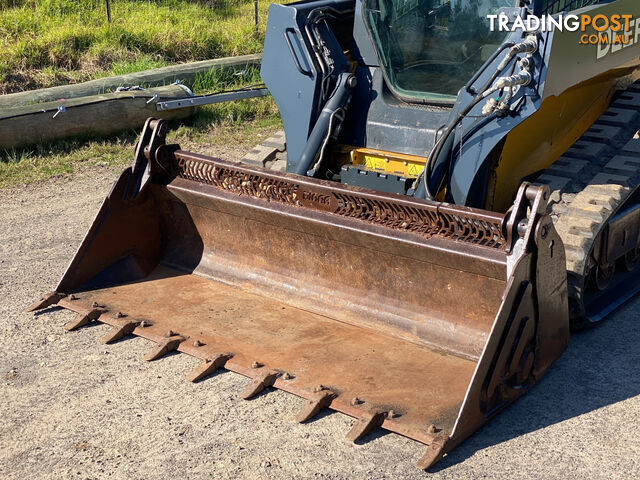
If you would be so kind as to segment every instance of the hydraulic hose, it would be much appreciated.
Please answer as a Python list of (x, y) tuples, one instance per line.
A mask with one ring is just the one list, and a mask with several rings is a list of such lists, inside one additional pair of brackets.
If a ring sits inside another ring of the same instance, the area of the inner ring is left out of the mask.
[(472, 109), (487, 97), (483, 95), (479, 95), (461, 111), (456, 116), (447, 126), (443, 134), (437, 142), (432, 152), (427, 161), (421, 177), (417, 177), (419, 182), (415, 193), (415, 197), (420, 198), (425, 198), (431, 200), (435, 200), (435, 195), (432, 193), (428, 184), (430, 179), (432, 170), (445, 144), (457, 125)]
[(343, 73), (338, 76), (337, 82), (332, 94), (327, 101), (322, 110), (311, 132), (298, 162), (295, 168), (295, 173), (302, 175), (314, 174), (318, 171), (310, 172), (311, 167), (315, 164), (325, 137), (330, 134), (329, 129), (332, 118), (337, 110), (344, 108), (351, 96), (351, 91), (356, 83), (356, 79), (351, 73)]
[(485, 71), (486, 71), (487, 67), (493, 63), (499, 55), (502, 52), (506, 49), (514, 46), (517, 44), (514, 42), (508, 42), (503, 44), (496, 50), (494, 52), (485, 64), (485, 66), (479, 69), (469, 81), (465, 87), (466, 91), (471, 94), (476, 94), (477, 92), (471, 87)]
[(523, 54), (534, 53), (537, 48), (537, 42), (529, 38), (523, 42), (513, 45), (509, 50), (507, 54), (496, 69), (492, 75), (479, 91), (484, 92), (489, 89), (498, 76), (507, 66), (514, 57), (519, 54)]
[(457, 114), (447, 126), (428, 158), (422, 173), (416, 180), (416, 190), (414, 196), (418, 198), (425, 198), (433, 201), (446, 178), (444, 174), (436, 191), (432, 192), (429, 185), (433, 169), (447, 141), (457, 126), (469, 113), (475, 107), (493, 93), (504, 88), (522, 85), (528, 85), (532, 79), (531, 73), (524, 70), (515, 75), (497, 79), (499, 75), (518, 54), (533, 54), (537, 49), (537, 41), (535, 36), (530, 36), (525, 41), (511, 46), (504, 58), (481, 90), (481, 94), (477, 95), (466, 107)]

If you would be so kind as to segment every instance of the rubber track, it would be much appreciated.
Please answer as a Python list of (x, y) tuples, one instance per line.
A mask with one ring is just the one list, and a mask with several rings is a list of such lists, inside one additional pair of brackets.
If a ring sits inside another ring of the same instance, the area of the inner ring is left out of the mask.
[(278, 131), (272, 136), (268, 138), (260, 144), (257, 145), (242, 158), (241, 162), (246, 164), (255, 165), (277, 171), (283, 172), (286, 168), (286, 141), (284, 131)]
[(617, 96), (606, 111), (601, 116), (568, 151), (538, 177), (535, 183), (548, 185), (551, 191), (549, 213), (565, 246), (572, 320), (573, 326), (580, 326), (584, 311), (583, 296), (586, 289), (586, 278), (594, 264), (591, 254), (599, 234), (607, 224), (612, 215), (622, 206), (640, 180), (640, 89), (640, 80)]

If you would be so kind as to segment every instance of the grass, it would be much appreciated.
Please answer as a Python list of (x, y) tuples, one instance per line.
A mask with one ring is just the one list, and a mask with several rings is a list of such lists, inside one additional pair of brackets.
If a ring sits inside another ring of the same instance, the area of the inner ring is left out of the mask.
[[(260, 119), (267, 119), (278, 115), (275, 105), (271, 97), (266, 98), (258, 98), (245, 101), (218, 103), (201, 109), (198, 113), (182, 130), (185, 135), (188, 131), (195, 134), (201, 130), (208, 131), (210, 124), (226, 121), (231, 125), (242, 126), (245, 122)], [(199, 95), (235, 89), (245, 86), (257, 85), (262, 83), (258, 67), (249, 67), (245, 71), (235, 73), (228, 70), (216, 69), (197, 75), (192, 88), (194, 94)]]
[[(23, 185), (44, 180), (48, 178), (69, 176), (78, 171), (94, 167), (111, 167), (114, 171), (123, 168), (131, 163), (135, 143), (140, 132), (131, 130), (109, 139), (78, 138), (27, 148), (0, 152), (0, 188)], [(226, 149), (232, 148), (248, 150), (263, 138), (281, 127), (281, 122), (273, 98), (263, 97), (233, 102), (223, 103), (200, 107), (195, 115), (185, 120), (170, 122), (169, 143), (177, 143), (197, 151), (199, 143)], [(258, 68), (249, 68), (241, 76), (228, 71), (214, 70), (198, 75), (194, 83), (194, 93), (201, 94), (236, 88), (261, 82)]]
[(88, 80), (96, 77), (136, 71), (168, 64), (260, 52), (262, 48), (267, 9), (270, 2), (259, 2), (259, 29), (255, 30), (253, 0), (159, 0), (153, 1), (111, 0), (112, 23), (106, 21), (105, 0), (0, 0), (0, 94)]
[(62, 141), (49, 145), (42, 145), (29, 149), (8, 151), (3, 153), (0, 163), (0, 188), (13, 187), (32, 183), (54, 177), (68, 176), (80, 169), (101, 166), (120, 168), (131, 162), (133, 145), (136, 138), (128, 132), (110, 140), (85, 142), (81, 140)]
[[(93, 140), (87, 141), (79, 139), (62, 141), (47, 145), (41, 145), (33, 148), (4, 152), (0, 157), (0, 189), (23, 186), (53, 178), (71, 177), (75, 173), (97, 168), (110, 168), (114, 173), (114, 179), (117, 172), (132, 163), (134, 146), (139, 132), (126, 132), (107, 140)], [(197, 145), (206, 144), (211, 148), (227, 149), (231, 148), (248, 150), (280, 127), (280, 119), (276, 116), (256, 118), (244, 122), (241, 126), (229, 120), (223, 121), (216, 124), (207, 123), (202, 118), (215, 113), (210, 112), (193, 120), (195, 126), (170, 124), (171, 129), (167, 142), (178, 143), (184, 147), (198, 151)], [(260, 99), (242, 101), (255, 102)], [(252, 107), (246, 106), (247, 111)]]
[[(127, 0), (111, 0), (112, 22), (107, 24), (103, 0), (0, 0), (0, 93), (64, 84), (165, 66), (172, 63), (261, 52), (268, 2), (260, 2), (260, 29), (256, 33), (253, 21), (253, 2), (249, 0), (198, 1), (180, 0), (137, 1)], [(68, 176), (86, 168), (111, 167), (115, 170), (130, 164), (138, 132), (125, 132), (111, 139), (73, 139), (22, 149), (0, 152), (0, 187), (19, 186), (53, 177)], [(170, 140), (196, 150), (200, 143), (227, 148), (247, 149), (259, 142), (259, 136), (269, 134), (282, 126), (273, 100), (269, 97), (201, 107), (190, 119), (170, 123)], [(215, 70), (198, 75), (192, 87), (195, 94), (204, 94), (262, 82), (257, 68), (249, 68), (241, 75)]]

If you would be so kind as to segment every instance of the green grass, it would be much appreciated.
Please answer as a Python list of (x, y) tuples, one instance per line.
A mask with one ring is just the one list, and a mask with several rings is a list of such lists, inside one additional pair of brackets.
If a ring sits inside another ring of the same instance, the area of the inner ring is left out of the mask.
[(108, 140), (87, 142), (80, 140), (61, 141), (48, 145), (42, 145), (28, 149), (13, 150), (5, 152), (1, 155), (0, 168), (0, 188), (24, 185), (54, 177), (69, 176), (81, 168), (100, 167), (110, 167), (121, 168), (130, 163), (135, 139), (130, 132)]
[[(272, 124), (278, 119), (278, 113), (273, 98), (257, 98), (243, 101), (219, 103), (200, 109), (192, 119), (179, 128), (179, 134), (191, 139), (201, 138), (202, 134), (208, 135), (211, 125), (223, 124), (241, 129), (246, 122), (261, 121)], [(197, 75), (192, 88), (195, 94), (199, 95), (235, 89), (244, 86), (256, 85), (262, 83), (259, 73), (259, 69), (255, 67), (249, 67), (245, 71), (235, 73), (229, 70), (215, 69)]]
[[(139, 132), (125, 132), (117, 136), (103, 140), (86, 140), (80, 139), (66, 140), (31, 148), (7, 151), (0, 153), (0, 188), (17, 187), (54, 178), (70, 177), (77, 172), (98, 168), (110, 168), (114, 173), (114, 179), (118, 171), (131, 164), (135, 145)], [(167, 141), (171, 143), (178, 143), (184, 148), (198, 151), (199, 145), (206, 144), (211, 152), (215, 155), (217, 146), (223, 151), (231, 148), (246, 151), (281, 127), (280, 119), (276, 114), (250, 118), (248, 113), (265, 110), (264, 99), (252, 99), (239, 102), (245, 115), (245, 120), (241, 123), (224, 118), (224, 113), (213, 107), (205, 107), (187, 123), (170, 122), (170, 130)], [(223, 119), (214, 122), (210, 119)]]
[[(173, 63), (261, 52), (268, 2), (260, 2), (260, 30), (256, 33), (253, 21), (253, 2), (249, 0), (219, 0), (204, 2), (184, 0), (133, 1), (129, 0), (112, 0), (112, 23), (108, 25), (103, 0), (0, 0), (0, 93), (52, 86), (165, 66)], [(27, 148), (0, 152), (0, 187), (19, 186), (53, 177), (70, 176), (79, 170), (106, 167), (116, 170), (130, 164), (138, 132), (125, 132), (111, 139), (78, 138)], [(273, 100), (265, 97), (202, 107), (189, 119), (170, 123), (169, 140), (197, 151), (199, 143), (222, 148), (248, 149), (282, 125)], [(217, 69), (198, 75), (192, 87), (196, 95), (261, 83), (258, 68), (248, 68), (241, 76)]]
[(119, 60), (112, 63), (109, 70), (110, 71), (98, 72), (97, 76), (104, 77), (115, 75), (121, 75), (162, 67), (169, 65), (167, 61), (147, 54), (143, 54), (132, 60)]
[[(83, 169), (109, 167), (116, 171), (123, 168), (131, 163), (135, 143), (140, 132), (131, 130), (109, 139), (79, 138), (26, 148), (0, 152), (0, 188), (29, 184), (53, 177), (67, 177)], [(170, 122), (169, 143), (180, 143), (183, 147), (198, 151), (199, 144), (228, 149), (248, 150), (263, 138), (281, 127), (281, 122), (273, 98), (263, 97), (233, 102), (229, 102), (200, 107), (193, 116), (185, 120)], [(258, 69), (252, 66), (239, 75), (232, 72), (216, 69), (197, 75), (193, 87), (195, 94), (205, 94), (261, 83)]]
[(200, 95), (202, 94), (213, 93), (224, 90), (230, 90), (246, 86), (262, 84), (263, 82), (260, 76), (260, 71), (258, 67), (254, 66), (249, 66), (244, 70), (236, 72), (232, 70), (227, 70), (220, 68), (216, 68), (203, 72), (196, 73), (195, 79), (191, 87), (194, 93)]
[[(115, 170), (123, 168), (131, 163), (135, 143), (140, 132), (131, 130), (109, 139), (79, 138), (26, 148), (0, 151), (0, 188), (23, 185), (44, 180), (48, 178), (69, 176), (80, 170), (96, 167), (111, 167)], [(169, 122), (170, 130), (167, 141), (197, 151), (200, 144), (228, 149), (248, 150), (266, 136), (282, 127), (275, 103), (270, 96), (233, 102), (220, 103), (201, 107), (188, 119)], [(260, 83), (258, 68), (248, 68), (241, 76), (221, 70), (213, 70), (197, 76), (194, 85), (194, 94), (204, 94)]]
[(87, 80), (101, 76), (132, 72), (168, 64), (261, 52), (269, 2), (259, 2), (259, 29), (255, 31), (252, 0), (210, 0), (206, 1), (172, 0), (143, 1), (129, 0), (111, 0), (112, 22), (107, 23), (105, 0), (0, 0), (0, 94)]

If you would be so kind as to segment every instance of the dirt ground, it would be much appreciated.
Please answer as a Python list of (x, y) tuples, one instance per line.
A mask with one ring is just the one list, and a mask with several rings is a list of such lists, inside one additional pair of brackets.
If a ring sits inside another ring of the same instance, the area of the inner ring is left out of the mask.
[(415, 466), (425, 447), (399, 436), (376, 431), (354, 446), (343, 439), (354, 420), (338, 413), (327, 413), (303, 426), (293, 419), (303, 400), (272, 389), (247, 402), (237, 397), (249, 380), (225, 371), (195, 385), (184, 380), (184, 376), (198, 361), (186, 355), (171, 355), (150, 364), (141, 359), (152, 344), (138, 337), (106, 346), (97, 340), (109, 327), (99, 324), (66, 334), (61, 326), (74, 315), (63, 310), (37, 315), (24, 313), (24, 308), (42, 293), (52, 290), (84, 234), (116, 175), (107, 168), (79, 173), (72, 179), (52, 180), (44, 184), (0, 192), (0, 478), (104, 478), (127, 479), (199, 478), (444, 479), (514, 478), (529, 479), (640, 479), (640, 299), (629, 304), (596, 330), (574, 335), (567, 353), (552, 368), (549, 374), (528, 394), (441, 461), (433, 472), (421, 472)]

